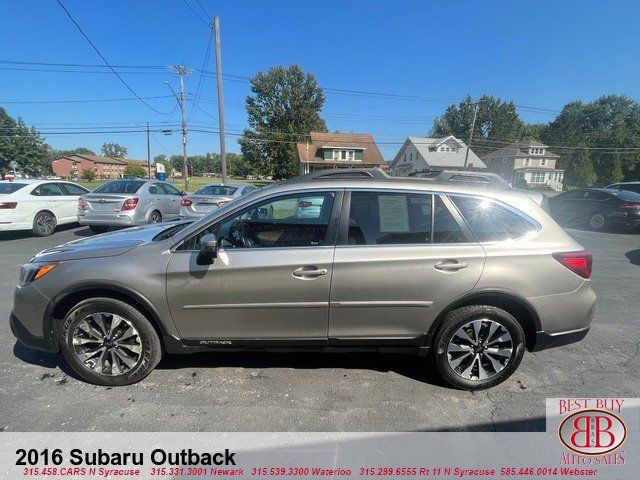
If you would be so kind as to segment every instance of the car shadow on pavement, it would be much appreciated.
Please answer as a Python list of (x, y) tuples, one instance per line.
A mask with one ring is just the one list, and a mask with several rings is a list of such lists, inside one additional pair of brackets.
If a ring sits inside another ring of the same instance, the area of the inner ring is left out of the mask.
[(414, 380), (436, 386), (450, 388), (443, 383), (426, 358), (409, 355), (369, 353), (337, 353), (299, 352), (288, 353), (280, 352), (245, 352), (211, 352), (186, 355), (166, 355), (157, 368), (162, 369), (178, 369), (236, 367), (252, 369), (284, 368), (305, 370), (324, 369), (369, 370), (379, 372), (393, 372)]
[(31, 349), (25, 346), (21, 342), (16, 341), (13, 348), (13, 353), (16, 358), (26, 363), (50, 369), (59, 369), (65, 374), (77, 380), (84, 381), (71, 368), (66, 362), (61, 352), (57, 354), (38, 350)]
[(74, 232), (75, 237), (76, 236), (83, 237), (87, 237), (97, 235), (88, 227), (86, 227)]
[(636, 249), (631, 251), (630, 251), (625, 254), (626, 258), (629, 259), (629, 260), (631, 264), (640, 266), (640, 249)]
[[(450, 432), (511, 432), (542, 432), (546, 431), (546, 417), (537, 416), (532, 418), (526, 418), (491, 422), (485, 423), (469, 424), (462, 426), (456, 426), (440, 428), (437, 431)], [(423, 430), (426, 431), (433, 431), (431, 430)]]
[[(17, 231), (10, 231), (0, 232), (0, 241), (11, 240), (18, 240), (32, 238), (38, 238), (33, 234), (31, 230), (21, 230)], [(57, 226), (54, 235), (57, 233), (79, 227), (78, 224), (74, 223)]]

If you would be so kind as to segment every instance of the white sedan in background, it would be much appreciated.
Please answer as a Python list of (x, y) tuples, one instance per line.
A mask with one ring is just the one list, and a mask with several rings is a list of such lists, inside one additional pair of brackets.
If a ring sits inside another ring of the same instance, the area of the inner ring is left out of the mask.
[(38, 236), (50, 236), (58, 225), (77, 222), (77, 207), (78, 197), (90, 191), (81, 186), (70, 182), (46, 180), (21, 180), (17, 179), (13, 181), (0, 181), (0, 231), (31, 230)]

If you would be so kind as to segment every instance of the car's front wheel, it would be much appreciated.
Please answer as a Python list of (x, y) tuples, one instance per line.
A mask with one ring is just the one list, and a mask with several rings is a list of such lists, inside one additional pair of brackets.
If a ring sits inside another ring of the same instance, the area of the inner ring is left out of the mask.
[(481, 305), (473, 305), (459, 308), (447, 313), (442, 326), (435, 339), (435, 361), (440, 374), (450, 384), (463, 390), (478, 390), (492, 387), (504, 381), (517, 369), (524, 355), (525, 337), (522, 327), (514, 317), (504, 310), (493, 306)]
[(135, 383), (146, 377), (155, 367), (161, 359), (161, 347), (158, 335), (148, 319), (136, 309), (127, 303), (109, 298), (91, 298), (78, 303), (67, 315), (62, 324), (60, 335), (61, 348), (65, 358), (74, 371), (84, 379), (94, 384), (110, 386), (121, 386)]

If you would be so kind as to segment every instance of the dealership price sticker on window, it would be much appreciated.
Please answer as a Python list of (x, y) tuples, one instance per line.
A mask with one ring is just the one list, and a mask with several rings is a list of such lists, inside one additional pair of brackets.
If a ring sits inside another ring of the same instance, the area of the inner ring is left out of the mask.
[(406, 195), (379, 195), (378, 199), (380, 230), (382, 232), (409, 232), (409, 215)]

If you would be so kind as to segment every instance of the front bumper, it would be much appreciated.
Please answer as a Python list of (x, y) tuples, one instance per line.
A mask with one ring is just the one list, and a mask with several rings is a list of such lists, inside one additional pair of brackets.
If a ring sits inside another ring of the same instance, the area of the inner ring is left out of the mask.
[(47, 351), (48, 352), (56, 353), (60, 350), (58, 341), (54, 338), (47, 338), (34, 335), (28, 330), (12, 312), (10, 316), (10, 325), (13, 335), (24, 345), (30, 348)]

